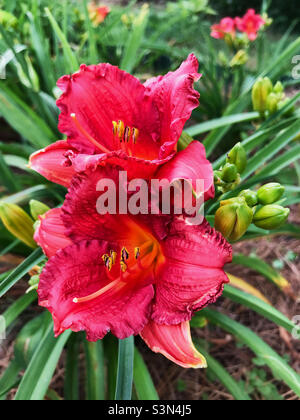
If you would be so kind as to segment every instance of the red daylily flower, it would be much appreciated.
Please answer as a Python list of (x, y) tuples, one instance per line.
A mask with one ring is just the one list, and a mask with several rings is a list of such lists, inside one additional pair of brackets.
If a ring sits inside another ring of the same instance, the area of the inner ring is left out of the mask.
[[(38, 229), (35, 238), (50, 258), (41, 275), (38, 292), (40, 305), (47, 308), (53, 315), (56, 336), (68, 329), (75, 331), (86, 330), (88, 340), (95, 341), (104, 337), (109, 330), (120, 339), (139, 333), (153, 351), (159, 352), (184, 367), (205, 367), (205, 360), (192, 345), (188, 322), (195, 312), (214, 302), (222, 293), (224, 284), (229, 281), (222, 267), (232, 260), (231, 245), (205, 221), (201, 226), (190, 226), (184, 217), (176, 217), (157, 215), (98, 215), (96, 208), (99, 193), (95, 190), (99, 179), (107, 177), (116, 180), (118, 176), (118, 169), (107, 165), (74, 177), (63, 208), (50, 211), (44, 216)], [(57, 234), (59, 241), (52, 240)]]
[(226, 17), (221, 20), (219, 24), (212, 25), (211, 30), (211, 35), (213, 38), (220, 39), (224, 39), (226, 34), (228, 34), (233, 38), (235, 37), (236, 31), (236, 27), (235, 20), (229, 17)]
[(88, 8), (89, 16), (94, 25), (94, 26), (98, 26), (100, 24), (105, 20), (107, 16), (110, 12), (110, 8), (106, 6), (96, 6), (98, 5), (94, 2), (90, 2), (88, 5)]
[(242, 32), (247, 34), (249, 40), (252, 41), (256, 40), (257, 36), (258, 36), (258, 32), (263, 25), (265, 24), (265, 20), (258, 14), (256, 14), (254, 9), (249, 9), (246, 13), (243, 18), (241, 18), (237, 17), (235, 20), (238, 30)]
[[(80, 71), (72, 76), (64, 76), (57, 82), (63, 93), (57, 104), (61, 111), (59, 126), (60, 131), (67, 135), (67, 141), (60, 141), (32, 155), (29, 163), (32, 168), (50, 180), (68, 187), (74, 174), (97, 166), (100, 162), (116, 164), (136, 177), (151, 178), (158, 168), (172, 159), (176, 154), (176, 146), (186, 122), (190, 117), (192, 110), (198, 106), (199, 93), (192, 86), (201, 76), (198, 72), (198, 61), (192, 53), (177, 71), (149, 80), (143, 85), (133, 76), (109, 64), (101, 64), (93, 66), (81, 66)], [(196, 147), (198, 147), (199, 158), (203, 160), (203, 151), (199, 145), (187, 149), (193, 159)], [(212, 186), (210, 197), (214, 194)]]

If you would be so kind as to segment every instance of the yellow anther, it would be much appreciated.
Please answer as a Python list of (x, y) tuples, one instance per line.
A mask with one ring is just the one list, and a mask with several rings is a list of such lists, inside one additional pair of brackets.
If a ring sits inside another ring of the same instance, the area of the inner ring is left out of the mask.
[(124, 122), (120, 120), (119, 122), (118, 120), (117, 134), (120, 141), (121, 142), (122, 142), (124, 134), (125, 129)]
[(130, 127), (126, 126), (125, 128), (124, 137), (124, 141), (128, 143), (130, 139), (131, 131)]
[(118, 123), (115, 121), (112, 122), (113, 126), (113, 135), (116, 136), (117, 135)]
[(107, 271), (111, 271), (113, 264), (113, 259), (106, 254), (105, 253), (102, 257), (102, 259), (104, 262), (105, 267), (109, 270)]
[(133, 128), (132, 131), (132, 139), (134, 144), (136, 144), (138, 140), (139, 134), (139, 130), (137, 128)]
[(117, 254), (118, 253), (114, 251), (110, 251), (110, 255), (112, 260), (113, 265), (114, 264), (116, 263)]
[(129, 253), (127, 249), (125, 248), (127, 247), (123, 247), (121, 253), (121, 261), (125, 262), (125, 261), (129, 259)]
[(123, 273), (127, 271), (127, 264), (123, 261), (121, 259), (120, 264), (121, 270)]
[(135, 255), (135, 259), (138, 259), (140, 256), (140, 248), (138, 247), (136, 247), (134, 251)]

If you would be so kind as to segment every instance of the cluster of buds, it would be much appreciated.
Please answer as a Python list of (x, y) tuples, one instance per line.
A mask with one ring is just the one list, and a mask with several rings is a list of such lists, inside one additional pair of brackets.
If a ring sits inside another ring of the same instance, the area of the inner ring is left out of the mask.
[[(261, 118), (265, 119), (269, 116), (274, 114), (281, 109), (286, 106), (289, 101), (285, 94), (283, 85), (280, 81), (273, 85), (272, 81), (267, 77), (263, 78), (259, 78), (253, 86), (252, 91), (252, 101), (254, 110), (260, 113)], [(294, 108), (290, 108), (284, 115), (287, 116), (294, 112)]]
[(239, 184), (241, 180), (241, 175), (246, 168), (247, 164), (247, 156), (244, 148), (241, 143), (237, 143), (233, 148), (228, 154), (226, 160), (226, 164), (218, 170), (214, 172), (216, 191), (216, 195), (219, 196), (227, 192), (234, 190)]
[(259, 228), (267, 230), (275, 230), (282, 226), (286, 221), (289, 215), (290, 210), (281, 206), (279, 203), (284, 193), (285, 189), (280, 183), (270, 183), (261, 187), (258, 191), (246, 190), (242, 191), (239, 196), (227, 200), (221, 201), (220, 206), (215, 216), (215, 228), (223, 234), (226, 239), (232, 242), (239, 240), (246, 232), (252, 223)]
[(35, 229), (35, 224), (38, 220), (40, 215), (44, 214), (49, 210), (49, 207), (42, 203), (35, 200), (30, 201), (30, 206), (31, 216), (24, 211), (21, 207), (17, 205), (12, 203), (2, 202), (0, 204), (0, 218), (3, 224), (10, 233), (15, 237), (28, 246), (33, 249), (37, 247), (36, 243), (33, 238)]

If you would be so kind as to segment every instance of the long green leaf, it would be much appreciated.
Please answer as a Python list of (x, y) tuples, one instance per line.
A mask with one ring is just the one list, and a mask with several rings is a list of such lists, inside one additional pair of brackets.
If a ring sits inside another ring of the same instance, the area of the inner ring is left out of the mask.
[(63, 334), (57, 339), (54, 338), (53, 325), (51, 322), (44, 337), (34, 354), (27, 369), (26, 370), (21, 382), (16, 395), (15, 400), (43, 400), (46, 394), (60, 356), (65, 345), (71, 334), (71, 331), (68, 331)]
[(149, 371), (144, 361), (142, 356), (136, 347), (135, 349), (134, 366), (134, 383), (136, 392), (139, 400), (159, 400), (159, 398)]
[(5, 398), (5, 394), (6, 394), (13, 388), (17, 385), (19, 381), (18, 378), (21, 368), (16, 361), (14, 358), (4, 372), (0, 379), (0, 400)]
[(71, 48), (64, 34), (48, 7), (45, 7), (45, 12), (49, 20), (56, 35), (61, 43), (63, 50), (65, 60), (65, 64), (69, 70), (70, 73), (73, 73), (77, 71), (79, 67), (79, 64), (76, 57)]
[(267, 263), (261, 259), (255, 256), (246, 256), (242, 254), (235, 254), (233, 257), (233, 264), (241, 265), (256, 271), (261, 274), (266, 278), (283, 290), (289, 290), (290, 286), (289, 282), (279, 273), (272, 267)]
[(68, 342), (67, 349), (65, 374), (64, 393), (64, 399), (67, 401), (74, 401), (79, 400), (79, 355), (80, 345), (79, 334), (73, 333), (70, 338)]
[(127, 400), (131, 400), (132, 394), (133, 377), (134, 357), (134, 337), (132, 336), (123, 340), (119, 340), (119, 349), (118, 368), (117, 379), (115, 400), (119, 400), (122, 401)]
[(38, 248), (25, 260), (6, 278), (0, 283), (0, 298), (17, 283), (21, 279), (25, 276), (32, 267), (38, 264), (45, 258), (42, 249)]
[(139, 15), (135, 19), (132, 31), (126, 44), (124, 55), (120, 67), (127, 72), (131, 72), (135, 66), (137, 61), (138, 51), (142, 42), (147, 24), (149, 15), (149, 9), (147, 5), (144, 5), (141, 10)]
[(228, 285), (226, 285), (224, 289), (224, 296), (230, 299), (235, 302), (245, 306), (253, 310), (279, 326), (281, 326), (291, 333), (295, 329), (296, 325), (280, 312), (279, 311), (260, 299), (245, 292), (237, 289)]
[(283, 381), (294, 391), (296, 395), (300, 397), (300, 376), (289, 366), (285, 360), (281, 357), (267, 344), (257, 335), (252, 330), (233, 320), (221, 313), (210, 309), (206, 309), (201, 312), (201, 315), (206, 317), (210, 322), (219, 326), (226, 331), (235, 336), (252, 350), (272, 371), (275, 377)]
[(219, 128), (227, 126), (232, 126), (233, 124), (250, 121), (256, 120), (260, 117), (259, 113), (255, 112), (249, 113), (244, 113), (226, 116), (220, 118), (207, 121), (193, 126), (186, 129), (186, 133), (193, 137), (210, 131)]
[(18, 97), (2, 82), (0, 82), (0, 113), (14, 129), (26, 139), (34, 146), (37, 148), (42, 148), (48, 145), (56, 139), (52, 132), (40, 117), (36, 114)]
[(86, 369), (86, 394), (87, 400), (105, 400), (105, 385), (104, 362), (104, 357), (103, 344), (101, 340), (95, 343), (85, 341), (84, 345), (85, 349)]
[(37, 296), (36, 292), (35, 291), (31, 291), (31, 292), (22, 296), (13, 303), (2, 315), (3, 316), (5, 320), (6, 328), (8, 328), (29, 305), (36, 300)]
[(247, 167), (243, 175), (243, 180), (249, 176), (259, 168), (263, 164), (268, 160), (269, 160), (278, 152), (282, 149), (289, 143), (293, 140), (300, 131), (300, 120), (298, 120), (282, 133), (279, 133), (279, 135), (258, 152), (257, 152), (253, 158), (249, 160)]
[(218, 379), (237, 401), (247, 401), (252, 399), (249, 396), (232, 377), (221, 364), (206, 351), (203, 346), (198, 340), (194, 340), (195, 345), (197, 349), (204, 356), (207, 361), (208, 366), (207, 373), (211, 373), (218, 378)]

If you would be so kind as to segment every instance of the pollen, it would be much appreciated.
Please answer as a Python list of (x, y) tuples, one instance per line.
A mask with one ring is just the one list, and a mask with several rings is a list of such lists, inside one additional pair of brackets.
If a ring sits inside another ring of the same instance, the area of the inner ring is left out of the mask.
[(128, 267), (127, 268), (127, 264), (123, 261), (121, 259), (120, 263), (120, 267), (122, 272), (124, 273), (126, 272)]
[(114, 266), (115, 262), (116, 263), (117, 256), (117, 252), (114, 251), (110, 251), (110, 255)]
[(119, 120), (118, 122), (114, 121), (112, 121), (113, 129), (113, 135), (119, 139), (120, 143), (128, 143), (133, 142), (131, 143), (136, 144), (139, 136), (139, 131), (137, 128), (133, 127), (126, 126), (123, 121)]
[(134, 251), (135, 255), (135, 259), (139, 259), (140, 255), (140, 248), (138, 247), (136, 247)]
[(123, 247), (121, 253), (121, 261), (126, 262), (129, 258), (130, 255), (129, 254), (128, 249), (127, 251), (126, 247)]
[(102, 257), (102, 259), (104, 262), (105, 267), (109, 270), (107, 271), (111, 271), (113, 264), (113, 260), (109, 255), (105, 254)]

